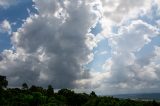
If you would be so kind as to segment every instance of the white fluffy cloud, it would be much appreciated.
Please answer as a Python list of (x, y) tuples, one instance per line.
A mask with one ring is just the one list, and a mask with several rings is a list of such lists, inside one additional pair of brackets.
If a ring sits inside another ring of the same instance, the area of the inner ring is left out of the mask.
[(8, 76), (9, 80), (10, 86), (20, 86), (24, 81), (31, 85), (32, 84), (46, 86), (51, 83), (56, 88), (60, 88), (67, 87), (71, 88), (76, 87), (76, 80), (88, 78), (90, 77), (89, 71), (83, 68), (83, 66), (93, 59), (92, 48), (96, 46), (93, 35), (89, 33), (90, 28), (95, 24), (98, 17), (96, 15), (92, 10), (93, 6), (84, 1), (67, 0), (63, 2), (55, 0), (47, 0), (49, 1), (41, 0), (35, 0), (35, 5), (38, 11), (39, 11), (39, 15), (32, 15), (26, 19), (22, 27), (17, 30), (17, 32), (14, 32), (11, 39), (14, 47), (16, 49), (14, 53), (12, 50), (6, 50), (1, 53), (3, 58), (0, 63), (0, 73), (4, 75)]
[[(109, 1), (103, 1), (104, 11), (104, 18), (100, 21), (102, 25), (102, 30), (101, 35), (106, 37), (108, 41), (111, 48), (111, 52), (111, 56), (102, 66), (104, 71), (98, 72), (93, 71), (92, 76), (89, 80), (82, 80), (81, 82), (84, 86), (87, 83), (89, 83), (88, 87), (96, 90), (99, 94), (104, 94), (105, 91), (107, 94), (128, 93), (155, 92), (159, 92), (160, 85), (158, 83), (160, 80), (160, 74), (158, 70), (160, 70), (159, 50), (158, 46), (154, 47), (153, 45), (152, 50), (149, 47), (146, 54), (143, 49), (153, 44), (153, 39), (158, 37), (160, 35), (159, 24), (158, 25), (159, 19), (159, 9), (154, 7), (158, 4), (152, 0), (144, 1), (137, 1), (127, 0), (129, 1), (116, 0), (112, 1), (108, 0)], [(113, 30), (113, 26), (117, 28), (117, 31)], [(116, 8), (110, 8), (114, 6)], [(140, 53), (140, 56), (136, 55)], [(153, 13), (154, 10), (154, 15)]]
[(120, 0), (102, 0), (103, 12), (105, 17), (109, 19), (115, 21), (113, 22), (118, 22), (118, 23), (125, 19), (129, 18), (130, 17), (136, 17), (138, 13), (142, 12), (141, 13), (141, 14), (151, 7), (151, 4), (152, 0), (143, 0), (139, 1), (131, 0), (124, 0), (126, 1)]
[(138, 16), (143, 14), (145, 13), (151, 8), (152, 0), (142, 0), (138, 1), (132, 0), (124, 0), (126, 1), (120, 0), (100, 0), (101, 2), (101, 13), (103, 14), (100, 23), (101, 21), (102, 29), (103, 29), (101, 33), (103, 36), (110, 37), (108, 34), (110, 34), (112, 31), (112, 27), (115, 26), (121, 26), (121, 25), (126, 23), (127, 21), (128, 23), (128, 20), (138, 17)]
[[(140, 52), (145, 47), (150, 45), (154, 42), (153, 39), (154, 38), (158, 37), (160, 34), (159, 28), (156, 24), (152, 24), (155, 22), (159, 20), (159, 16), (157, 13), (155, 16), (151, 15), (151, 11), (159, 11), (158, 9), (154, 10), (155, 9), (149, 9), (144, 15), (143, 13), (144, 20), (140, 20), (140, 18), (129, 18), (129, 23), (125, 24), (125, 22), (121, 23), (125, 25), (118, 26), (118, 31), (116, 32), (111, 32), (112, 37), (108, 38), (109, 44), (112, 50), (111, 49), (112, 54), (111, 58), (107, 60), (103, 67), (106, 70), (102, 73), (109, 73), (105, 76), (101, 75), (101, 79), (100, 83), (104, 84), (97, 88), (97, 91), (104, 90), (108, 93), (125, 93), (130, 92), (128, 93), (145, 92), (158, 92), (159, 90), (159, 84), (156, 83), (160, 81), (160, 74), (158, 70), (160, 70), (159, 64), (160, 62), (158, 55), (159, 57), (159, 47), (156, 46), (154, 50), (152, 51), (148, 48), (147, 52), (148, 51), (150, 55), (151, 56), (143, 57), (144, 51), (139, 58), (136, 54)], [(150, 18), (153, 20), (149, 22), (146, 21), (146, 16), (147, 18), (150, 13)], [(133, 8), (135, 7), (130, 6), (129, 8)], [(151, 5), (155, 7), (155, 4)], [(120, 19), (121, 22), (124, 19)], [(144, 58), (141, 61), (140, 58)], [(121, 17), (125, 16), (125, 14)], [(132, 5), (132, 3), (129, 4)], [(128, 8), (127, 11), (129, 10)]]
[(129, 26), (125, 26), (120, 28), (118, 33), (115, 38), (112, 38), (109, 40), (111, 44), (112, 48), (112, 49), (116, 49), (117, 52), (135, 52), (139, 50), (146, 44), (150, 42), (153, 37), (157, 36), (158, 33), (159, 35), (158, 29), (155, 27), (140, 20), (135, 20), (137, 21), (132, 21), (132, 22)]
[(0, 31), (1, 33), (5, 33), (8, 32), (6, 33), (11, 34), (11, 26), (8, 20), (4, 20), (4, 21), (0, 23)]
[[(152, 47), (153, 50), (147, 49), (150, 55), (145, 57), (143, 54), (147, 54), (143, 50), (147, 45), (152, 45), (153, 39), (160, 35), (159, 25), (160, 19), (159, 21), (160, 14), (158, 14), (160, 10), (159, 7), (159, 0), (142, 0), (138, 1), (132, 0), (83, 0), (33, 0), (38, 11), (38, 15), (30, 15), (19, 29), (13, 33), (11, 40), (15, 50), (4, 50), (0, 56), (0, 74), (6, 75), (8, 78), (10, 86), (20, 86), (23, 82), (27, 82), (30, 86), (32, 84), (44, 86), (51, 84), (56, 88), (68, 87), (72, 88), (93, 89), (100, 93), (123, 93), (145, 92), (158, 91), (160, 86), (158, 83), (160, 80), (160, 58), (160, 48), (157, 44)], [(107, 39), (111, 50), (102, 52), (101, 55), (111, 54), (111, 57), (102, 65), (103, 71), (99, 70), (94, 70), (94, 71), (86, 69), (85, 65), (92, 61), (95, 61), (93, 51), (97, 44), (101, 39)], [(101, 23), (102, 31), (96, 36), (90, 33), (92, 27), (95, 27), (96, 23)], [(9, 22), (6, 21), (5, 24), (1, 26), (5, 32), (11, 29)]]

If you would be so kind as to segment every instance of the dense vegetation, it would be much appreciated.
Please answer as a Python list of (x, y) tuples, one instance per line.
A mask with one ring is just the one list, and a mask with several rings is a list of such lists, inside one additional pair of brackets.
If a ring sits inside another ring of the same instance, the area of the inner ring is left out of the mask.
[(29, 88), (27, 84), (26, 83), (22, 84), (22, 87), (20, 88), (7, 88), (8, 82), (5, 76), (0, 76), (0, 106), (160, 106), (160, 103), (159, 103), (155, 101), (136, 101), (128, 99), (120, 99), (111, 97), (101, 96), (97, 96), (93, 90), (90, 94), (82, 93), (75, 93), (74, 91), (67, 89), (62, 89), (55, 93), (53, 88), (50, 84), (47, 89), (45, 89), (41, 87), (35, 86), (34, 85)]

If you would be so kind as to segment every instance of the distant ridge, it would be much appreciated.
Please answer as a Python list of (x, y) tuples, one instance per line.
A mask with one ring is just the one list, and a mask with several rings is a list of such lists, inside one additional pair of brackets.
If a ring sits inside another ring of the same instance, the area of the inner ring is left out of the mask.
[(160, 100), (160, 93), (142, 93), (138, 94), (123, 94), (113, 95), (113, 97), (125, 99), (129, 99), (127, 98), (132, 99), (136, 99), (149, 100)]

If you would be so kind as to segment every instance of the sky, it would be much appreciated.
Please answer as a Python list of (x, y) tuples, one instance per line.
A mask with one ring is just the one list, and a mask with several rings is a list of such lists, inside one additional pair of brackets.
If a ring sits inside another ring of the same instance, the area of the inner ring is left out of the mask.
[(82, 0), (6, 0), (0, 0), (0, 75), (6, 75), (9, 82), (9, 87), (20, 87), (25, 81), (29, 86), (34, 85), (46, 87), (50, 84), (56, 89), (67, 88), (82, 92), (89, 92), (93, 89), (98, 95), (139, 93), (153, 93), (160, 92), (160, 22), (160, 0)]

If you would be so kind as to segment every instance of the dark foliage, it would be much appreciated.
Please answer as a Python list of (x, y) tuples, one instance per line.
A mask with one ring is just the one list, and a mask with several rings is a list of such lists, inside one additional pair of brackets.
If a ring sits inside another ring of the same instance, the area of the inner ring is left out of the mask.
[(82, 93), (75, 93), (74, 91), (67, 89), (62, 89), (57, 92), (59, 93), (54, 93), (54, 90), (52, 86), (50, 84), (47, 89), (45, 89), (41, 87), (35, 86), (34, 85), (29, 88), (28, 89), (28, 85), (26, 83), (22, 84), (22, 89), (16, 88), (10, 88), (4, 89), (7, 87), (8, 81), (7, 81), (5, 76), (0, 76), (0, 88), (1, 86), (0, 95), (0, 106), (160, 106), (160, 103), (156, 101), (144, 101), (138, 100), (124, 99), (120, 99), (111, 97), (103, 96), (97, 96), (95, 92), (93, 90), (90, 94)]
[(1, 76), (0, 74), (0, 89), (5, 88), (7, 87), (8, 83), (7, 79), (6, 81), (6, 76)]
[(22, 84), (22, 89), (27, 90), (28, 89), (28, 85), (25, 83)]

